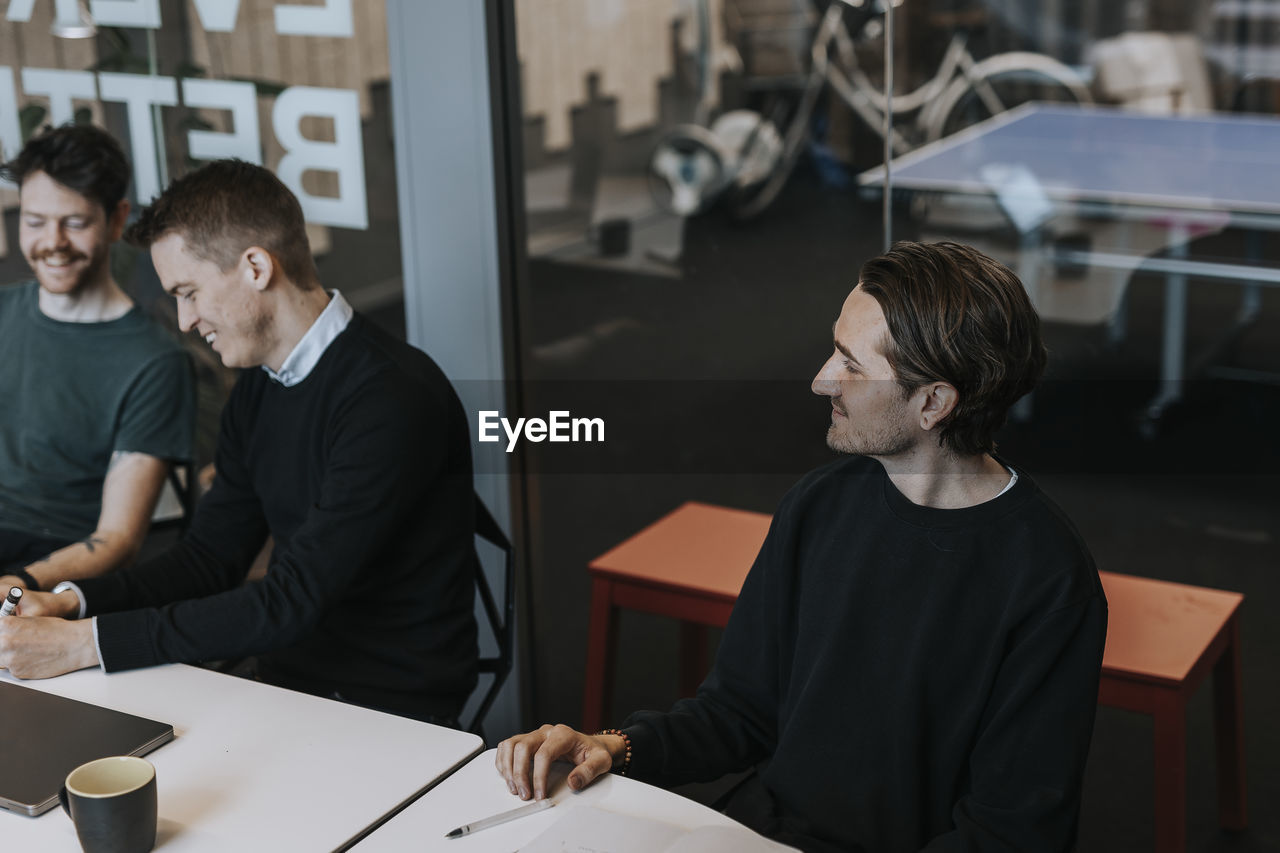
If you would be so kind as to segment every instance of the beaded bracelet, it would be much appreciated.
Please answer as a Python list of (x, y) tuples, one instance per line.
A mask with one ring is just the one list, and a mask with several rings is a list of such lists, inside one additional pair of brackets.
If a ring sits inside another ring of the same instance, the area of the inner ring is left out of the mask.
[(631, 742), (629, 736), (619, 729), (606, 729), (598, 732), (597, 736), (611, 735), (621, 737), (624, 742), (624, 758), (619, 768), (613, 771), (621, 776), (626, 776), (629, 770), (632, 756), (632, 751)]

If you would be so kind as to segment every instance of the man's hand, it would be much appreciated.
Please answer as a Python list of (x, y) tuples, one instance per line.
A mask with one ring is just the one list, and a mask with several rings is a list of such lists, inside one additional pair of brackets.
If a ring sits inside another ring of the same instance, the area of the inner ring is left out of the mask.
[(575, 765), (567, 780), (571, 790), (581, 790), (621, 761), (625, 753), (625, 741), (616, 735), (586, 735), (567, 726), (547, 724), (535, 731), (504, 740), (497, 746), (496, 767), (507, 783), (510, 791), (524, 799), (545, 799), (549, 768), (554, 761), (564, 759)]
[(55, 617), (66, 619), (76, 619), (80, 611), (80, 597), (72, 590), (65, 590), (59, 593), (25, 591), (16, 612), (20, 616)]
[(88, 620), (67, 621), (59, 618), (20, 616), (0, 617), (0, 668), (5, 668), (18, 678), (47, 678), (99, 664), (92, 634), (92, 623)]

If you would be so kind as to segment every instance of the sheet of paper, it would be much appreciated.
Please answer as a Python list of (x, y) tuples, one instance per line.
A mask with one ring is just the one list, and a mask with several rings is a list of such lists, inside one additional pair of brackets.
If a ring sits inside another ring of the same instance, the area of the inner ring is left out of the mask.
[(742, 827), (705, 826), (688, 832), (666, 848), (665, 853), (782, 853), (789, 850), (793, 853), (795, 849), (770, 840)]
[(563, 817), (525, 847), (521, 849), (521, 853), (776, 853), (793, 849), (768, 840), (743, 827), (705, 826), (692, 830), (652, 819), (616, 813), (588, 806), (576, 806), (568, 808)]
[(573, 806), (547, 830), (522, 849), (520, 853), (660, 853), (687, 831), (681, 827), (650, 819), (619, 814), (588, 806)]

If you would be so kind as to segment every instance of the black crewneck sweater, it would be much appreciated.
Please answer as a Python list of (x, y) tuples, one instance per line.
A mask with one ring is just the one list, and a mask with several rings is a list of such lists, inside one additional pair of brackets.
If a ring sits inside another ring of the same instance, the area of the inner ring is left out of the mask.
[[(158, 558), (112, 575), (80, 582), (89, 615), (98, 615), (97, 633), (104, 669), (109, 672), (169, 662), (194, 662), (257, 655), (263, 680), (414, 716), (455, 716), (476, 681), (476, 629), (473, 615), (475, 554), (469, 430), (464, 411), (447, 379), (428, 356), (378, 330), (357, 314), (302, 382), (286, 388), (258, 369), (243, 370), (223, 411), (213, 488), (201, 501), (183, 542)], [(241, 584), (269, 532), (275, 547), (265, 579)]]
[(759, 765), (759, 777), (745, 788), (728, 812), (767, 834), (806, 850), (890, 853), (958, 851), (1068, 851), (1074, 847), (1082, 776), (1093, 724), (1106, 622), (1105, 600), (1093, 561), (1073, 525), (1024, 473), (1006, 494), (966, 509), (942, 510), (914, 505), (895, 488), (878, 462), (855, 456), (811, 473), (785, 497), (733, 611), (712, 672), (693, 699), (680, 701), (669, 713), (639, 712), (626, 721), (633, 746), (633, 776), (667, 785), (704, 780)]

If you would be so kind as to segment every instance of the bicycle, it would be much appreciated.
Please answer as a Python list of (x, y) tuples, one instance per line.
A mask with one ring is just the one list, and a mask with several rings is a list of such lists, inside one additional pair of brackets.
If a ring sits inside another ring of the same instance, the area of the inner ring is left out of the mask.
[[(732, 212), (739, 218), (751, 218), (769, 207), (785, 185), (810, 134), (812, 114), (821, 93), (828, 86), (883, 139), (886, 109), (895, 119), (889, 131), (889, 143), (895, 157), (1031, 100), (1088, 103), (1093, 101), (1083, 77), (1072, 68), (1046, 55), (1024, 51), (1004, 52), (977, 61), (967, 49), (968, 31), (956, 29), (933, 77), (913, 91), (887, 98), (858, 66), (856, 45), (878, 39), (883, 31), (884, 0), (873, 0), (856, 41), (849, 33), (843, 17), (847, 9), (861, 9), (868, 0), (833, 0), (824, 11), (809, 48), (810, 68), (784, 134), (773, 120), (753, 110), (731, 110), (707, 126), (695, 123), (678, 125), (660, 139), (649, 160), (650, 186), (659, 205), (678, 215), (690, 217), (728, 195)], [(915, 112), (907, 138), (897, 118)], [(705, 101), (706, 80), (700, 81)]]

